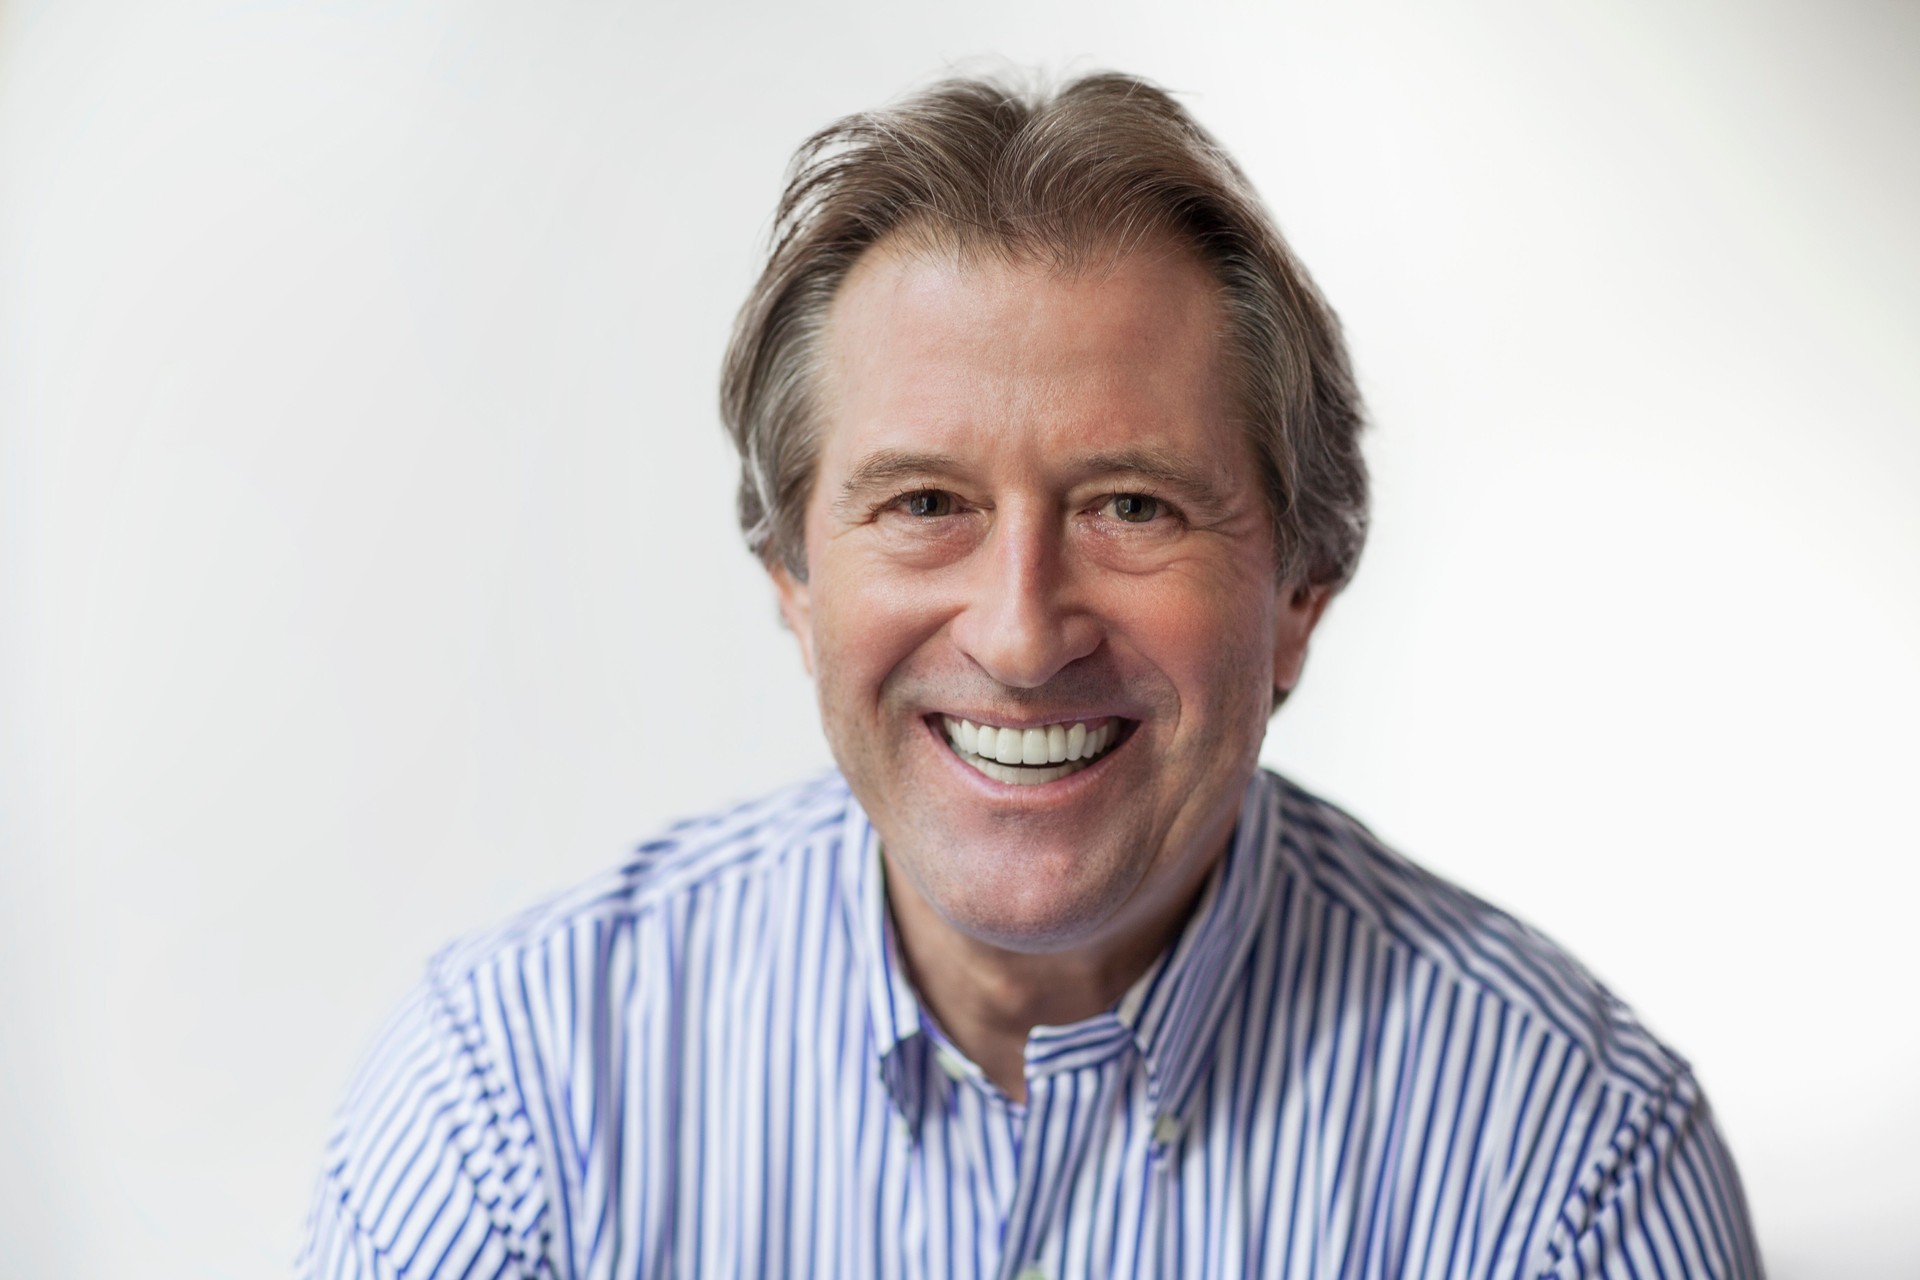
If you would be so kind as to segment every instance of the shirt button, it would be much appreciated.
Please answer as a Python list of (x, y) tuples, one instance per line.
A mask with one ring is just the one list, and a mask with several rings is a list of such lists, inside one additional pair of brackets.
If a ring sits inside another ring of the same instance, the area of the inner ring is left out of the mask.
[(1039, 1265), (1030, 1265), (1017, 1273), (1016, 1280), (1047, 1280), (1046, 1273)]
[(1178, 1119), (1172, 1115), (1162, 1115), (1156, 1120), (1153, 1130), (1153, 1139), (1156, 1145), (1167, 1146), (1177, 1141), (1181, 1135), (1182, 1127)]
[(950, 1050), (943, 1047), (937, 1052), (936, 1059), (941, 1070), (952, 1080), (961, 1081), (967, 1078), (966, 1066), (959, 1057)]

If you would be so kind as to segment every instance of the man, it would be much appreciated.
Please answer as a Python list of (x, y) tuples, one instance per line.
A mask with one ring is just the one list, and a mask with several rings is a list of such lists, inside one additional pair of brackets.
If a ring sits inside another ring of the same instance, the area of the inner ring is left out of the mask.
[(1041, 99), (965, 80), (824, 130), (797, 157), (765, 273), (742, 312), (725, 369), (723, 414), (742, 456), (741, 518), (813, 677), (838, 773), (652, 840), (620, 873), (442, 954), (348, 1096), (317, 1204), (305, 1268), (317, 1275), (1324, 1276), (1759, 1275), (1738, 1181), (1689, 1069), (1549, 942), (1385, 850), (1352, 819), (1256, 765), (1267, 721), (1297, 681), (1316, 620), (1356, 566), (1367, 518), (1359, 407), (1336, 325), (1236, 168), (1168, 96), (1127, 76), (1095, 76)]

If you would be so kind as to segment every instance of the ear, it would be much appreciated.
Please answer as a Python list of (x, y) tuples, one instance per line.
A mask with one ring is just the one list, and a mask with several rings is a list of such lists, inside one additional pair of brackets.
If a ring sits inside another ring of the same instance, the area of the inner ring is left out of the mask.
[(1305, 660), (1310, 638), (1332, 595), (1331, 587), (1300, 585), (1283, 588), (1276, 631), (1273, 676), (1276, 699), (1283, 699), (1297, 685)]
[(809, 585), (798, 579), (782, 564), (768, 565), (768, 572), (774, 586), (781, 615), (798, 643), (803, 664), (810, 677), (815, 674), (814, 639), (811, 623), (811, 605)]

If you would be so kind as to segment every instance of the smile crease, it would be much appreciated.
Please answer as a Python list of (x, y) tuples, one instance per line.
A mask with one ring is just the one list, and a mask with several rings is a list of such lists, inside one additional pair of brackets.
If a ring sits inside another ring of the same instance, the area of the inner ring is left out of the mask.
[(940, 716), (947, 740), (960, 759), (990, 779), (1015, 785), (1037, 785), (1060, 779), (1087, 768), (1116, 742), (1121, 722), (1112, 716), (1090, 721), (1064, 722), (1024, 729), (1000, 727), (945, 715)]

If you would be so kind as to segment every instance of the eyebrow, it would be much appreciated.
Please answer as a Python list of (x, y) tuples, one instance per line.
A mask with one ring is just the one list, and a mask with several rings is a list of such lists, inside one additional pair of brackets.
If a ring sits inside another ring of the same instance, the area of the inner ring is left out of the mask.
[(1080, 469), (1090, 476), (1121, 475), (1139, 476), (1155, 486), (1172, 491), (1191, 507), (1197, 508), (1194, 514), (1213, 515), (1224, 514), (1228, 508), (1226, 496), (1205, 472), (1179, 453), (1169, 450), (1145, 448), (1105, 451), (1091, 455), (1080, 462)]
[(841, 486), (835, 506), (841, 512), (857, 505), (861, 496), (878, 489), (891, 488), (904, 481), (952, 475), (961, 470), (956, 460), (944, 454), (886, 449), (880, 449), (860, 460)]
[[(1137, 477), (1158, 488), (1171, 491), (1202, 516), (1224, 515), (1229, 507), (1226, 497), (1204, 471), (1175, 451), (1151, 448), (1104, 450), (1075, 460), (1072, 470), (1084, 477), (1117, 476)], [(880, 449), (858, 461), (841, 487), (835, 506), (843, 510), (856, 506), (862, 495), (907, 482), (962, 475), (970, 470), (953, 457), (942, 453)]]

